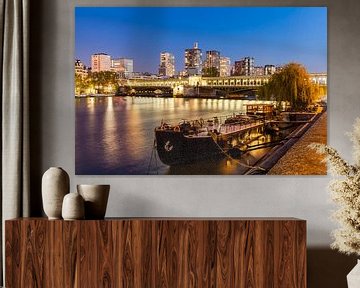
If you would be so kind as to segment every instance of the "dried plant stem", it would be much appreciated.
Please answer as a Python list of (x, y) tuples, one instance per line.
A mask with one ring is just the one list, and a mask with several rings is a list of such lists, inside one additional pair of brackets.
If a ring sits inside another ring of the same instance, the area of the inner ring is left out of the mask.
[(346, 254), (356, 254), (360, 256), (360, 117), (355, 122), (352, 133), (348, 134), (353, 144), (353, 155), (355, 164), (351, 165), (341, 157), (337, 150), (329, 146), (316, 143), (314, 143), (309, 146), (320, 154), (324, 154), (334, 178), (329, 185), (332, 200), (338, 205), (338, 209), (333, 213), (332, 218), (342, 226), (332, 232), (334, 241), (330, 247)]

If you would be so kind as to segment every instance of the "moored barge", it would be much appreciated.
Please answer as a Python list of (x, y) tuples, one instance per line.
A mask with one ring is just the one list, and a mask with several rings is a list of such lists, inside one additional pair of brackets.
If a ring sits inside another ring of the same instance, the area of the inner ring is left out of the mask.
[(189, 121), (183, 120), (177, 125), (173, 125), (163, 122), (160, 126), (155, 128), (156, 147), (160, 160), (165, 164), (171, 166), (194, 163), (205, 160), (220, 158), (227, 155), (240, 156), (242, 151), (246, 149), (247, 142), (263, 134), (266, 124), (272, 116), (273, 112), (273, 105), (267, 104), (255, 104), (247, 106), (247, 114), (236, 114), (208, 119), (201, 119)]

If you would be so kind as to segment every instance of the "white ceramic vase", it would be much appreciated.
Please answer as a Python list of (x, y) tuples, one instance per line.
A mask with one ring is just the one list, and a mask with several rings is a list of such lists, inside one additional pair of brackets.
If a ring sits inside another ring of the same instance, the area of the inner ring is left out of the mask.
[(105, 217), (108, 199), (110, 187), (110, 185), (98, 185), (80, 184), (82, 185), (77, 185), (77, 189), (78, 193), (82, 196), (85, 202), (85, 219), (102, 219)]
[(59, 167), (51, 167), (43, 174), (42, 181), (42, 192), (43, 208), (45, 213), (49, 219), (61, 219), (62, 207), (63, 199), (65, 195), (69, 193), (69, 176), (66, 171)]
[(347, 276), (347, 278), (348, 288), (359, 288), (360, 286), (360, 259), (359, 261), (358, 259), (357, 264), (350, 272)]
[(78, 220), (83, 219), (85, 215), (84, 208), (84, 201), (81, 195), (75, 192), (76, 193), (70, 193), (64, 196), (62, 207), (62, 216), (64, 220)]

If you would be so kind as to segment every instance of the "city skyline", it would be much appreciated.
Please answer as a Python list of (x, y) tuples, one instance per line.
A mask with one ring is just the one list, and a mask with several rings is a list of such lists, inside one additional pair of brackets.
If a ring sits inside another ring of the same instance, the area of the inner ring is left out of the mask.
[[(221, 56), (230, 57), (232, 65), (236, 61), (248, 56), (255, 57), (255, 66), (263, 66), (267, 64), (282, 65), (291, 62), (300, 62), (311, 72), (327, 72), (327, 58), (326, 7), (271, 7), (267, 8), (243, 7), (213, 8), (207, 7), (185, 8), (176, 8), (158, 7), (154, 8), (92, 7), (76, 7), (76, 41), (75, 58), (82, 60), (89, 67), (91, 54), (103, 52), (115, 57), (124, 57), (134, 59), (134, 71), (156, 73), (159, 68), (159, 53), (164, 52), (171, 52), (175, 57), (176, 72), (184, 70), (184, 55), (185, 49), (191, 48), (195, 42), (199, 42), (199, 47), (204, 52), (214, 50), (220, 51)], [(243, 21), (234, 21), (233, 16), (238, 16)], [(197, 16), (196, 20), (191, 21), (187, 19), (193, 19)], [(181, 15), (187, 15), (185, 20)], [(251, 24), (247, 24), (251, 18)]]

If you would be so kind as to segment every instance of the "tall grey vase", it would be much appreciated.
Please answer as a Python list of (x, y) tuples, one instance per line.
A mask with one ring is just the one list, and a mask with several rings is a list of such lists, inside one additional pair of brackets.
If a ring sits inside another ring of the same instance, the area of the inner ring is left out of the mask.
[(45, 212), (49, 219), (61, 219), (62, 209), (62, 205), (64, 196), (69, 193), (69, 185), (70, 183), (69, 176), (66, 171), (59, 167), (51, 167), (43, 174), (42, 181), (42, 192), (43, 208)]

